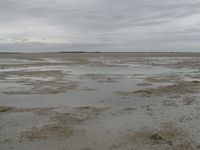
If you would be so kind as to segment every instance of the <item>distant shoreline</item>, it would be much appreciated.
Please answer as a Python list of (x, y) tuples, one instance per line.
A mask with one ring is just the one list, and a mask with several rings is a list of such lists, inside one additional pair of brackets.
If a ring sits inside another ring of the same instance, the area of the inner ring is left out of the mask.
[(21, 56), (30, 57), (28, 56), (43, 57), (64, 57), (66, 56), (71, 57), (79, 57), (80, 54), (80, 56), (91, 57), (98, 57), (102, 56), (107, 57), (200, 57), (200, 52), (93, 52), (75, 51), (62, 51), (58, 52), (34, 52), (30, 53), (18, 52), (0, 52), (0, 56), (1, 58), (6, 57)]
[(93, 52), (83, 51), (59, 51), (57, 52), (0, 52), (0, 54), (38, 54), (42, 53), (40, 54), (45, 53), (134, 53), (132, 54), (136, 53), (135, 54), (139, 53), (143, 54), (147, 54), (147, 53), (151, 54), (155, 53), (153, 54), (159, 53), (157, 54), (161, 53), (162, 54), (167, 53), (165, 54), (173, 53), (190, 54), (194, 54), (192, 53), (196, 54), (200, 54), (200, 52), (110, 52), (112, 51), (105, 52), (97, 51)]

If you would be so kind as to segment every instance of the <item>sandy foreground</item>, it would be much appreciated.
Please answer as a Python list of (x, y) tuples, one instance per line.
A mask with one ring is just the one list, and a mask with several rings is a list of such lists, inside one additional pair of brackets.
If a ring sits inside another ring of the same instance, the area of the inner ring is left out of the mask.
[(7, 150), (11, 149), (18, 150), (105, 150), (196, 150), (200, 149), (200, 55), (199, 53), (54, 53), (32, 54), (18, 54), (0, 53), (0, 150)]

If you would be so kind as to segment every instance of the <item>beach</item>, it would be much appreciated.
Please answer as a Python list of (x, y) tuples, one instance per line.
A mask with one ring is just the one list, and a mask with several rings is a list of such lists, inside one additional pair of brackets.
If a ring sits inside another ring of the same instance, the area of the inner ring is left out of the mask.
[(89, 53), (69, 53), (62, 52), (58, 53), (0, 53), (0, 149), (5, 150), (9, 149), (20, 150), (24, 149), (35, 150), (128, 150), (196, 150), (200, 149), (200, 60), (200, 53)]

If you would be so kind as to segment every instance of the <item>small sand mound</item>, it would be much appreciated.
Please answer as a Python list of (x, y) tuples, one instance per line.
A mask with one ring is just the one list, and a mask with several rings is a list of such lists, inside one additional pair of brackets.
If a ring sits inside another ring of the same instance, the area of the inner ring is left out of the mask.
[(2, 112), (6, 112), (11, 110), (12, 108), (11, 107), (1, 106), (0, 107), (0, 114)]
[(108, 108), (98, 108), (86, 106), (87, 107), (79, 107), (74, 110), (74, 111), (75, 112), (67, 113), (56, 112), (55, 115), (50, 118), (49, 123), (42, 126), (33, 127), (31, 130), (25, 131), (21, 133), (21, 138), (23, 139), (27, 139), (31, 141), (42, 140), (46, 140), (50, 139), (57, 140), (63, 140), (69, 137), (73, 134), (74, 128), (74, 126), (84, 121), (95, 117), (101, 112), (106, 110)]
[(72, 125), (78, 124), (81, 120), (69, 114), (65, 113), (61, 113), (54, 116), (51, 119), (51, 121), (55, 122), (55, 123), (44, 125), (41, 127), (33, 127), (32, 129), (21, 133), (21, 137), (32, 141), (33, 140), (39, 140), (56, 139), (63, 139), (67, 138), (71, 136), (73, 132), (73, 127)]
[(23, 138), (25, 138), (31, 141), (39, 140), (52, 139), (60, 139), (67, 138), (71, 136), (73, 132), (73, 129), (69, 128), (69, 127), (58, 124), (51, 124), (49, 125), (45, 125), (41, 127), (42, 128), (36, 127), (32, 128), (32, 130), (28, 131), (22, 133), (21, 136)]
[(197, 148), (194, 143), (193, 143), (188, 139), (187, 134), (186, 132), (179, 128), (173, 127), (172, 125), (168, 124), (166, 124), (159, 129), (157, 130), (152, 130), (146, 129), (136, 133), (135, 134), (130, 136), (128, 140), (125, 142), (119, 144), (121, 145), (116, 145), (110, 148), (113, 149), (124, 149), (143, 150), (197, 150)]
[(198, 93), (200, 90), (200, 82), (198, 81), (185, 82), (187, 81), (183, 82), (169, 86), (160, 87), (155, 89), (154, 88), (150, 88), (142, 90), (139, 90), (132, 93), (137, 94), (141, 96), (148, 96), (146, 97), (154, 95), (157, 96), (161, 96), (165, 94), (183, 94), (194, 93)]

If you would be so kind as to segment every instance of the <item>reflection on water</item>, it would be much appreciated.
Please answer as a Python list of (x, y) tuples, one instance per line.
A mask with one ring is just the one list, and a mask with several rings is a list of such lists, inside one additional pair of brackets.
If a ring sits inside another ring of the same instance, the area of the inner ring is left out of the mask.
[[(151, 65), (151, 63), (144, 64), (143, 62), (135, 60), (131, 57), (125, 60), (124, 59), (107, 57), (98, 57), (94, 58), (88, 57), (88, 63), (82, 64), (75, 63), (74, 65), (68, 65), (68, 63), (73, 61), (55, 59), (51, 58), (44, 58), (39, 60), (19, 59), (4, 59), (0, 60), (2, 62), (1, 66), (6, 65), (0, 71), (0, 92), (1, 97), (0, 101), (1, 105), (29, 107), (36, 107), (41, 106), (43, 107), (65, 105), (79, 106), (86, 105), (96, 105), (103, 106), (101, 105), (120, 106), (129, 105), (128, 97), (125, 98), (126, 102), (122, 102), (122, 98), (116, 93), (122, 91), (134, 91), (145, 87), (137, 86), (147, 81), (143, 80), (151, 75), (151, 77), (158, 76), (175, 75), (181, 77), (187, 74), (191, 74), (198, 70), (194, 69), (190, 69), (184, 68), (176, 69), (159, 66)], [(68, 90), (64, 93), (56, 94), (45, 94), (47, 95), (39, 94), (17, 94), (13, 95), (3, 94), (3, 91), (15, 89), (26, 90), (36, 81), (39, 82), (57, 82), (60, 77), (50, 72), (46, 74), (30, 74), (37, 71), (60, 71), (64, 73), (61, 81), (70, 81), (78, 83), (77, 89)], [(144, 61), (159, 62), (168, 63), (169, 61), (173, 62), (182, 61), (182, 59), (170, 58), (153, 58), (149, 59), (144, 59)], [(152, 83), (151, 87), (156, 87), (173, 84), (167, 81), (162, 83)], [(45, 63), (48, 62), (48, 65), (41, 65), (41, 63)], [(25, 82), (19, 82), (25, 79), (29, 84)], [(13, 67), (13, 63), (18, 66)], [(20, 74), (20, 72), (25, 72), (24, 74)], [(35, 66), (29, 65), (31, 64), (35, 64)], [(187, 80), (190, 78), (184, 78)], [(134, 98), (138, 100), (138, 97)]]

